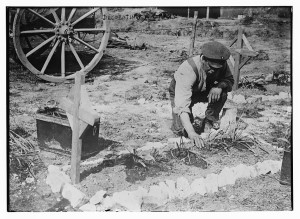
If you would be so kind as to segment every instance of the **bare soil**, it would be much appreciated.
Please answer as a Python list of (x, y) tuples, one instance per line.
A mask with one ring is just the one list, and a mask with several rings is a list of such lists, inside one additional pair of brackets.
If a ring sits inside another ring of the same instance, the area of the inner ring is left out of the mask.
[[(254, 154), (248, 150), (232, 148), (227, 152), (221, 149), (204, 149), (200, 151), (209, 165), (203, 165), (202, 161), (192, 156), (192, 162), (180, 159), (179, 151), (170, 151), (153, 161), (145, 163), (146, 167), (133, 161), (131, 155), (122, 158), (105, 156), (112, 151), (117, 152), (130, 147), (135, 149), (143, 146), (148, 142), (160, 142), (169, 144), (167, 138), (176, 137), (171, 131), (171, 111), (168, 90), (172, 75), (187, 56), (190, 40), (189, 31), (183, 32), (178, 36), (171, 31), (157, 30), (167, 27), (175, 30), (179, 28), (191, 26), (192, 19), (180, 18), (151, 22), (140, 22), (133, 20), (124, 20), (120, 22), (113, 22), (113, 28), (130, 27), (128, 32), (117, 32), (122, 37), (127, 37), (146, 43), (147, 50), (133, 50), (121, 48), (107, 48), (103, 57), (96, 67), (87, 75), (86, 83), (90, 100), (93, 106), (100, 115), (99, 147), (102, 151), (84, 160), (95, 160), (99, 158), (111, 158), (101, 164), (82, 166), (81, 171), (81, 181), (76, 187), (90, 197), (100, 190), (105, 190), (109, 193), (125, 190), (134, 190), (141, 186), (145, 188), (167, 179), (175, 180), (184, 175), (191, 183), (193, 179), (205, 176), (210, 173), (218, 173), (226, 166), (230, 167), (240, 164), (252, 165), (260, 161), (270, 159), (277, 160), (282, 159), (283, 152), (270, 147), (265, 149), (268, 153), (258, 148), (253, 148)], [(279, 185), (280, 173), (273, 175), (267, 175), (248, 180), (239, 180), (234, 186), (226, 186), (226, 190), (222, 190), (212, 195), (199, 196), (195, 195), (184, 200), (175, 200), (164, 206), (143, 206), (143, 211), (271, 211), (292, 210), (292, 190), (290, 186)], [(9, 130), (18, 130), (21, 135), (37, 144), (36, 111), (51, 102), (67, 95), (74, 82), (53, 84), (40, 80), (26, 69), (10, 59), (8, 68), (9, 92)], [(70, 157), (42, 150), (39, 154), (41, 161), (34, 169), (36, 180), (32, 183), (26, 183), (25, 179), (31, 175), (9, 172), (9, 211), (74, 211), (59, 195), (53, 194), (45, 181), (48, 164), (63, 166), (70, 164)], [(241, 75), (251, 75), (268, 74), (280, 69), (291, 72), (291, 57), (290, 20), (282, 19), (283, 24), (272, 22), (272, 26), (260, 22), (245, 26), (246, 35), (254, 50), (261, 51), (258, 59), (253, 60), (242, 69)], [(242, 119), (255, 134), (275, 146), (283, 147), (276, 139), (283, 136), (291, 121), (291, 114), (286, 109), (291, 106), (291, 99), (284, 102), (264, 102), (260, 104), (260, 110), (239, 104), (240, 111), (247, 107), (247, 117)], [(228, 46), (237, 28), (237, 20), (212, 20), (220, 24), (217, 30), (210, 25), (205, 26), (203, 20), (196, 39), (194, 55), (205, 41), (215, 39)], [(290, 92), (290, 86), (279, 86), (273, 84), (266, 86), (267, 91), (252, 89), (239, 89), (233, 93), (248, 96), (257, 94), (274, 95), (281, 91)], [(105, 81), (101, 80), (102, 75), (110, 75), (109, 79)], [(137, 103), (140, 98), (145, 98), (145, 104)], [(141, 32), (137, 30), (148, 27), (148, 31)]]

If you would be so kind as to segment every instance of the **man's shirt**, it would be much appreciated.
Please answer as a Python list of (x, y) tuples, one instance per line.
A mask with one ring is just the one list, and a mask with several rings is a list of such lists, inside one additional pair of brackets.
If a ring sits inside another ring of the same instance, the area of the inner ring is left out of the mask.
[(191, 65), (186, 61), (181, 64), (176, 72), (175, 71), (174, 77), (176, 81), (175, 92), (175, 98), (174, 100), (175, 104), (174, 113), (179, 115), (183, 112), (191, 113), (189, 107), (191, 104), (191, 98), (193, 93), (209, 91), (213, 87), (218, 87), (229, 92), (231, 92), (234, 80), (231, 72), (226, 62), (223, 68), (220, 69), (211, 75), (207, 75), (205, 71), (201, 68), (200, 55), (199, 55), (192, 58), (194, 61), (197, 68), (197, 72), (199, 76), (199, 80), (197, 80), (197, 77)]

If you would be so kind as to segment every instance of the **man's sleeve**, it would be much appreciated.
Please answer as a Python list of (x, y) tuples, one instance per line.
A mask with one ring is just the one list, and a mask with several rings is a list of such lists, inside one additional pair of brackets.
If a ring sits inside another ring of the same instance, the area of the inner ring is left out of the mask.
[(194, 72), (192, 70), (190, 71), (186, 69), (181, 69), (179, 68), (175, 75), (176, 84), (175, 89), (175, 104), (174, 113), (178, 114), (179, 115), (183, 112), (191, 113), (189, 107), (191, 103), (192, 91), (192, 87), (196, 80), (196, 76)]
[(222, 89), (227, 91), (228, 92), (232, 91), (232, 87), (234, 83), (234, 79), (230, 69), (227, 63), (226, 64), (225, 71), (225, 75), (220, 79), (218, 84), (217, 87), (222, 88)]

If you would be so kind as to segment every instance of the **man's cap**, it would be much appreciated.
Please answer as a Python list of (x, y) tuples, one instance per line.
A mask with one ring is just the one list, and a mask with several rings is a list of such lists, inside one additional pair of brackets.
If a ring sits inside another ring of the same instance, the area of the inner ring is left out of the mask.
[(206, 56), (207, 62), (208, 60), (209, 65), (215, 68), (221, 68), (224, 64), (226, 60), (230, 57), (230, 52), (228, 48), (222, 44), (216, 41), (211, 41), (213, 42), (209, 42), (202, 45), (201, 50), (202, 53), (205, 58)]

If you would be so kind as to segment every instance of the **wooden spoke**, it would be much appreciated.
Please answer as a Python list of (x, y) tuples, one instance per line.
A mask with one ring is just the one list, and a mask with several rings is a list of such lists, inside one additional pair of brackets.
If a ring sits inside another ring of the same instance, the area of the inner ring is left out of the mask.
[(77, 24), (79, 22), (87, 17), (98, 10), (99, 10), (99, 8), (95, 8), (85, 14), (83, 15), (71, 24), (73, 25), (73, 26)]
[(49, 54), (46, 60), (46, 62), (45, 62), (41, 71), (41, 72), (43, 75), (45, 71), (54, 53), (59, 43), (59, 41), (57, 41), (52, 49)]
[(75, 32), (103, 32), (107, 30), (104, 28), (81, 28), (79, 29), (74, 29)]
[(28, 57), (41, 48), (50, 42), (56, 37), (54, 36), (51, 37), (36, 47), (30, 51), (26, 54), (26, 57)]
[(54, 9), (51, 9), (51, 12), (57, 24), (58, 22), (59, 24), (60, 20), (57, 15)]
[(61, 21), (64, 22), (65, 20), (65, 8), (62, 8), (61, 13)]
[(76, 8), (73, 8), (69, 16), (68, 21), (69, 22), (71, 22), (72, 18), (76, 11)]
[(84, 45), (97, 52), (98, 54), (99, 51), (95, 48), (89, 44), (79, 38), (75, 36), (73, 36), (73, 38)]
[(21, 35), (30, 34), (35, 34), (46, 33), (50, 33), (55, 31), (52, 29), (46, 29), (44, 30), (31, 30), (21, 31), (20, 33)]
[(69, 43), (70, 48), (77, 61), (81, 68), (82, 70), (84, 67), (84, 66), (77, 53), (75, 49), (71, 43)]
[(65, 77), (65, 42), (62, 43), (61, 52), (61, 69), (62, 77)]
[(41, 15), (35, 11), (31, 9), (28, 8), (27, 10), (39, 17), (47, 22), (53, 26), (54, 26), (56, 25), (45, 17)]

